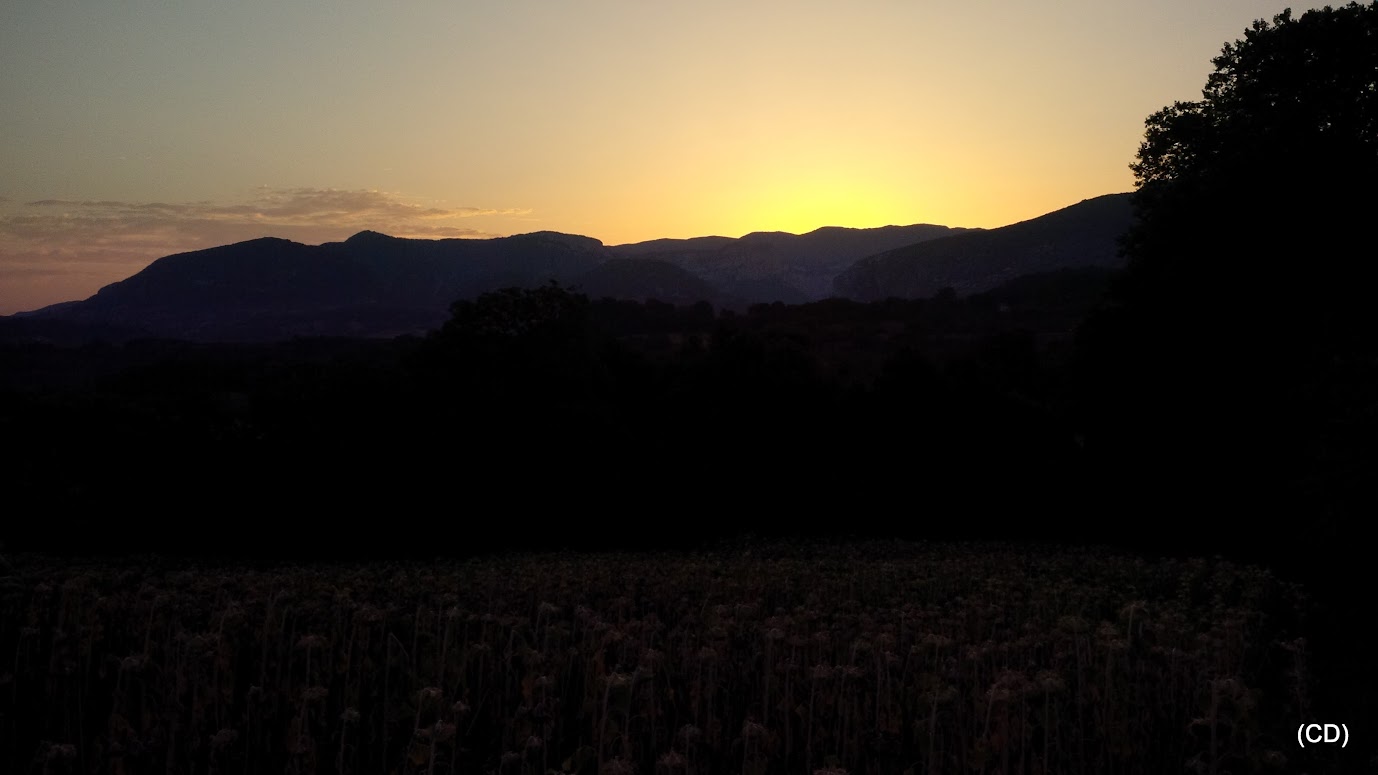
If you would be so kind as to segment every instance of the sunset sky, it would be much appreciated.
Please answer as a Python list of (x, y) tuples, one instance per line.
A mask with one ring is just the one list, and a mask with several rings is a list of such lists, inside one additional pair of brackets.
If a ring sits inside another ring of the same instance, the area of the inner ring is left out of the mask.
[(6, 0), (0, 14), (0, 315), (87, 296), (168, 254), (264, 236), (316, 243), (343, 239), (363, 228), (411, 237), (484, 237), (547, 230), (588, 235), (611, 245), (657, 238), (923, 223), (970, 227), (1001, 227), (1098, 195), (1132, 190), (1131, 163), (1148, 115), (1175, 100), (1196, 100), (1221, 46), (1287, 6), (1250, 0), (1004, 0), (927, 0), (622, 2), (610, 0), (366, 1), (236, 0), (232, 2)]

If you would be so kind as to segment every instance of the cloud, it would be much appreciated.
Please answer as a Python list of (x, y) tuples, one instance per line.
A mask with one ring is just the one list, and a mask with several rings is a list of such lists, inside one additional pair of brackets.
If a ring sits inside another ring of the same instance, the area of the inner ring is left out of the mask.
[(347, 237), (349, 229), (369, 229), (391, 234), (412, 229), (419, 223), (485, 216), (516, 216), (529, 214), (531, 210), (470, 207), (444, 208), (409, 203), (396, 195), (380, 191), (297, 188), (293, 189), (259, 189), (249, 202), (230, 204), (207, 202), (181, 203), (48, 199), (27, 202), (25, 206), (36, 214), (0, 218), (0, 233), (31, 229), (43, 224), (104, 224), (121, 231), (140, 230), (156, 225), (161, 227), (214, 224), (228, 224), (259, 230), (269, 227), (321, 227), (332, 234), (321, 241)]
[[(484, 217), (484, 225), (513, 221), (531, 210), (475, 207), (442, 207), (412, 202), (399, 195), (382, 191), (303, 188), (278, 189), (263, 187), (241, 202), (140, 202), (109, 200), (44, 199), (18, 203), (0, 197), (0, 283), (43, 277), (43, 287), (60, 298), (0, 299), (0, 314), (91, 295), (103, 285), (133, 274), (158, 257), (267, 236), (281, 237), (310, 245), (343, 240), (364, 229), (409, 238), (489, 238), (527, 229), (504, 229), (501, 234), (470, 226), (470, 219)], [(63, 291), (65, 279), (72, 290)]]

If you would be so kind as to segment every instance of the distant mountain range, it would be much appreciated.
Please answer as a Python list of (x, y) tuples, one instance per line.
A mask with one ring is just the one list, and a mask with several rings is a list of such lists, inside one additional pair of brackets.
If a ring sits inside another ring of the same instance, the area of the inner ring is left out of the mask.
[(798, 303), (832, 296), (834, 278), (860, 258), (942, 237), (967, 233), (973, 230), (925, 224), (864, 229), (825, 227), (803, 235), (780, 232), (755, 232), (737, 239), (708, 237), (680, 240), (664, 239), (610, 248), (618, 256), (661, 260), (674, 264), (710, 282), (728, 296), (751, 301)]
[(1130, 225), (1129, 193), (1094, 198), (1035, 219), (994, 230), (964, 229), (924, 224), (866, 229), (824, 228), (807, 234), (755, 233), (739, 238), (666, 239), (609, 247), (592, 238), (547, 231), (486, 240), (415, 240), (364, 231), (342, 242), (311, 246), (271, 237), (161, 258), (131, 277), (103, 288), (94, 296), (0, 319), (0, 335), (29, 338), (99, 332), (118, 338), (141, 336), (208, 341), (262, 341), (307, 336), (388, 337), (431, 330), (446, 320), (450, 303), (504, 287), (541, 285), (553, 280), (597, 298), (652, 299), (682, 305), (702, 301), (735, 308), (762, 302), (802, 303), (835, 295), (864, 301), (889, 297), (923, 297), (949, 287), (964, 295), (986, 291), (1016, 277), (1068, 268), (1120, 266), (1116, 238)]
[(1069, 268), (1088, 267), (1119, 268), (1123, 261), (1119, 254), (1117, 240), (1131, 225), (1133, 218), (1128, 194), (1115, 194), (1094, 198), (1036, 218), (989, 231), (971, 232), (897, 248), (858, 260), (835, 277), (833, 288), (835, 295), (862, 301), (878, 300), (890, 297), (919, 298), (930, 296), (947, 287), (962, 295), (982, 292), (1020, 276)]

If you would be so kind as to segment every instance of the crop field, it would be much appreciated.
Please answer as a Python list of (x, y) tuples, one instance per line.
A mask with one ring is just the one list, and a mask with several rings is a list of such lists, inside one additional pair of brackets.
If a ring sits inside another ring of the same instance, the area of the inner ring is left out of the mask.
[(1288, 771), (1296, 720), (1306, 718), (1314, 687), (1308, 667), (1304, 594), (1266, 571), (1217, 559), (1149, 559), (1083, 549), (872, 542), (840, 545), (788, 544), (694, 553), (524, 554), (453, 561), (239, 566), (148, 558), (83, 562), (15, 555), (0, 583), (0, 769), (12, 773), (498, 773), (512, 775), (559, 773), (886, 773), (1119, 773)]

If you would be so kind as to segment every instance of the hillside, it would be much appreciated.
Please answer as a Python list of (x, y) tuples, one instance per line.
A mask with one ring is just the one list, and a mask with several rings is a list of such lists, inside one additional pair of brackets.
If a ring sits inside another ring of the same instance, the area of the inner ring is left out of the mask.
[(451, 302), (505, 286), (532, 286), (554, 280), (570, 284), (610, 257), (600, 242), (591, 238), (545, 232), (488, 240), (422, 240), (395, 238), (366, 230), (343, 242), (311, 246), (280, 239), (266, 238), (161, 258), (127, 280), (111, 284), (86, 301), (49, 308), (24, 316), (30, 322), (48, 320), (136, 329), (161, 337), (195, 340), (257, 341), (319, 335), (376, 337), (425, 332), (444, 321)]
[(958, 234), (888, 251), (858, 261), (836, 277), (833, 289), (838, 296), (865, 301), (894, 297), (921, 299), (948, 287), (963, 295), (983, 292), (1022, 275), (1079, 267), (1121, 267), (1124, 261), (1119, 257), (1117, 239), (1132, 223), (1129, 194), (1113, 194), (1090, 199), (1034, 219), (991, 230)]

